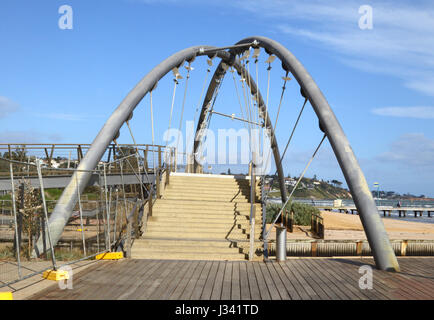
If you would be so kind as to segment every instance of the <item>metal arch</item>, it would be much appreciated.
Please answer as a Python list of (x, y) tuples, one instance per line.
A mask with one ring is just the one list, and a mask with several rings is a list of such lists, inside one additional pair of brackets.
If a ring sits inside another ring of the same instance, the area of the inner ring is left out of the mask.
[[(92, 143), (85, 156), (71, 178), (70, 182), (66, 186), (51, 215), (47, 225), (51, 233), (53, 246), (57, 243), (69, 218), (78, 199), (78, 192), (82, 193), (92, 174), (86, 170), (93, 170), (98, 164), (108, 146), (118, 133), (123, 124), (130, 116), (135, 108), (148, 92), (152, 90), (158, 81), (168, 73), (175, 67), (178, 67), (186, 61), (191, 61), (198, 55), (202, 55), (205, 50), (215, 49), (215, 47), (207, 46), (194, 46), (178, 52), (169, 57), (163, 61), (153, 69), (133, 88), (108, 119)], [(37, 258), (43, 251), (43, 240), (40, 236), (35, 246), (32, 256)], [(76, 187), (78, 182), (79, 188)]]
[[(320, 125), (325, 131), (340, 165), (355, 202), (378, 268), (385, 270), (399, 271), (399, 266), (365, 178), (346, 137), (335, 116), (322, 93), (312, 78), (302, 65), (287, 49), (277, 42), (267, 38), (258, 36), (242, 39), (237, 45), (245, 44), (249, 42), (259, 41), (259, 46), (279, 57), (285, 69), (291, 72), (301, 86), (302, 92), (309, 100), (320, 121)], [(95, 139), (73, 176), (70, 182), (63, 192), (47, 224), (52, 236), (54, 246), (58, 241), (78, 199), (78, 193), (82, 193), (91, 176), (89, 172), (79, 170), (91, 170), (95, 168), (107, 147), (138, 104), (163, 76), (187, 60), (192, 60), (199, 54), (203, 54), (204, 50), (216, 48), (207, 46), (195, 46), (178, 52), (166, 59), (148, 73), (126, 97), (112, 114)], [(42, 251), (42, 239), (39, 237), (32, 256), (38, 256)], [(232, 54), (237, 51), (231, 49)], [(79, 182), (79, 189), (75, 184)]]
[[(195, 137), (193, 154), (196, 155), (202, 141), (202, 137), (201, 133), (205, 127), (206, 114), (208, 113), (211, 101), (218, 87), (219, 80), (226, 74), (226, 70), (222, 67), (222, 63), (228, 64), (236, 69), (239, 74), (243, 74), (247, 77), (246, 84), (251, 86), (250, 87), (251, 94), (258, 97), (258, 104), (259, 114), (263, 119), (267, 119), (266, 128), (269, 129), (270, 137), (270, 142), (277, 171), (282, 201), (286, 202), (287, 198), (286, 189), (284, 181), (284, 176), (280, 154), (273, 127), (260, 91), (259, 91), (255, 82), (245, 68), (240, 63), (238, 59), (235, 59), (235, 55), (231, 54), (226, 51), (220, 51), (217, 56), (222, 59), (215, 71), (206, 93), (197, 126)], [(194, 160), (194, 170), (196, 173), (199, 166), (195, 155)]]
[[(237, 45), (257, 41), (259, 46), (265, 49), (268, 53), (276, 55), (282, 62), (282, 67), (293, 75), (301, 87), (302, 95), (308, 98), (320, 122), (320, 127), (326, 133), (348, 185), (355, 203), (370, 246), (376, 263), (377, 268), (390, 271), (399, 271), (399, 265), (373, 198), (365, 178), (347, 138), (344, 133), (337, 119), (324, 96), (313, 79), (304, 67), (292, 53), (281, 44), (269, 38), (258, 36), (243, 39), (237, 43)], [(231, 53), (237, 53), (234, 49)]]

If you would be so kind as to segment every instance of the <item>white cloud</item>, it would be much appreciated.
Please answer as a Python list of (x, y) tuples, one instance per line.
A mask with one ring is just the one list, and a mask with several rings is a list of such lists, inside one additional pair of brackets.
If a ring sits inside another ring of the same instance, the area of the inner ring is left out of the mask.
[(54, 142), (58, 142), (62, 140), (61, 136), (57, 134), (51, 134), (39, 132), (32, 130), (26, 130), (22, 131), (6, 131), (0, 132), (0, 143), (10, 143), (14, 144), (29, 143), (39, 143)]
[(427, 119), (434, 119), (434, 107), (414, 106), (416, 107), (391, 107), (377, 108), (370, 111), (377, 115), (385, 116), (398, 117), (410, 118)]
[(408, 168), (416, 168), (427, 167), (434, 168), (434, 140), (427, 137), (422, 133), (409, 133), (403, 135), (391, 144), (388, 151), (378, 156), (377, 159), (383, 162), (395, 162)]
[(359, 30), (358, 25), (359, 16), (358, 9), (364, 2), (351, 0), (345, 1), (330, 0), (326, 2), (317, 0), (307, 2), (297, 1), (282, 1), (278, 0), (258, 1), (239, 0), (233, 3), (239, 8), (257, 14), (258, 18), (274, 18), (277, 30), (286, 34), (302, 39), (338, 53), (346, 64), (368, 72), (385, 73), (402, 78), (404, 86), (428, 95), (434, 96), (434, 20), (434, 4), (425, 0), (409, 6), (400, 2), (379, 1), (367, 3), (373, 7), (373, 30)]
[(0, 96), (0, 118), (2, 118), (6, 117), (10, 114), (17, 111), (19, 109), (19, 105), (18, 104), (3, 96)]

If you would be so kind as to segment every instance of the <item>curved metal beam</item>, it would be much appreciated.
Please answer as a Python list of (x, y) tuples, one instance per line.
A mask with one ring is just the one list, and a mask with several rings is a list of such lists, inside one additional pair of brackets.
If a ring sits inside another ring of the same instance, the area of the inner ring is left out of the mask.
[[(390, 271), (399, 271), (399, 265), (373, 198), (365, 178), (347, 138), (344, 133), (337, 119), (324, 96), (308, 72), (293, 54), (281, 44), (268, 38), (259, 36), (242, 39), (236, 44), (250, 43), (255, 40), (259, 42), (259, 46), (265, 49), (268, 53), (276, 55), (282, 62), (282, 67), (293, 75), (301, 87), (302, 94), (306, 96), (310, 102), (320, 122), (320, 126), (326, 133), (351, 192), (375, 260), (377, 268)], [(234, 54), (237, 51), (231, 50)]]
[[(277, 171), (282, 201), (286, 202), (287, 198), (286, 189), (284, 181), (284, 176), (280, 154), (274, 131), (271, 120), (269, 116), (262, 96), (255, 82), (247, 71), (233, 55), (226, 51), (222, 51), (217, 54), (222, 60), (219, 64), (210, 82), (202, 107), (196, 130), (193, 153), (196, 155), (202, 141), (203, 136), (201, 134), (205, 128), (205, 124), (206, 116), (209, 111), (211, 101), (218, 87), (219, 81), (223, 78), (227, 71), (222, 67), (223, 62), (235, 68), (239, 74), (246, 76), (246, 82), (250, 87), (251, 94), (258, 97), (258, 104), (259, 114), (264, 120), (267, 119), (266, 128), (270, 134), (270, 142)], [(194, 169), (197, 173), (198, 165), (197, 159), (195, 155), (194, 160)]]
[[(159, 80), (174, 68), (179, 66), (186, 61), (189, 61), (193, 59), (204, 50), (214, 49), (216, 47), (206, 46), (194, 46), (178, 52), (163, 61), (148, 73), (129, 93), (112, 114), (98, 134), (92, 143), (71, 179), (69, 183), (64, 190), (54, 209), (47, 224), (51, 234), (53, 246), (57, 243), (70, 216), (78, 200), (78, 192), (82, 193), (91, 176), (90, 170), (94, 170), (102, 157), (106, 149), (118, 133), (123, 124), (129, 117), (137, 105), (149, 91), (151, 91)], [(39, 256), (43, 251), (43, 239), (39, 237), (32, 254), (33, 257)], [(79, 188), (76, 187), (78, 182)]]

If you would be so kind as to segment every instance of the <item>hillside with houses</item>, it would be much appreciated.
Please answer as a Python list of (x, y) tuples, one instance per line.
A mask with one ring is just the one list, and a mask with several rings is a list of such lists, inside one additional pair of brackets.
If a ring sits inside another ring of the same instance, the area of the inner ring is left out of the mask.
[[(317, 179), (315, 175), (313, 178), (303, 177), (294, 193), (294, 198), (323, 199), (352, 199), (351, 195), (348, 189), (341, 187), (343, 183), (337, 180), (326, 181)], [(277, 177), (274, 178), (270, 176), (266, 178), (265, 190), (270, 190), (269, 197), (280, 197), (280, 193), (278, 184)], [(296, 185), (298, 177), (285, 177), (285, 185), (289, 193)]]

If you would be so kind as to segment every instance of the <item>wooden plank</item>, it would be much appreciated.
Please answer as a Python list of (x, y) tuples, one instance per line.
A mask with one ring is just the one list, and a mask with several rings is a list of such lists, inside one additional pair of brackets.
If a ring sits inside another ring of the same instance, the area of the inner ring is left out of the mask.
[(283, 273), (282, 265), (286, 265), (285, 262), (281, 262), (283, 263), (274, 263), (272, 264), (275, 269), (277, 274), (285, 287), (289, 295), (291, 300), (297, 300), (301, 299), (301, 298), (293, 284), (286, 276), (284, 272)]
[(151, 275), (158, 270), (160, 270), (161, 266), (162, 266), (163, 262), (155, 260), (156, 261), (151, 261), (151, 262), (147, 268), (142, 268), (142, 271), (137, 273), (138, 274), (134, 277), (133, 284), (127, 288), (123, 292), (119, 292), (119, 294), (117, 298), (117, 300), (128, 299), (136, 292)]
[(262, 300), (270, 300), (271, 298), (265, 279), (260, 268), (260, 264), (264, 262), (253, 262), (253, 267), (258, 285), (260, 295)]
[[(346, 280), (351, 286), (352, 284), (355, 292), (357, 292), (367, 299), (375, 300), (382, 299), (386, 299), (388, 295), (383, 295), (382, 293), (375, 291), (377, 290), (361, 289), (359, 286), (359, 280), (362, 275), (358, 271), (361, 264), (357, 260), (341, 259), (325, 259), (326, 263), (330, 264), (330, 268), (336, 268), (342, 276), (348, 280)], [(366, 264), (370, 263), (367, 259)]]
[(401, 294), (404, 294), (411, 299), (426, 299), (432, 295), (432, 289), (425, 287), (424, 283), (422, 283), (426, 281), (417, 281), (417, 279), (412, 279), (405, 276), (399, 273), (397, 274), (392, 274), (389, 272), (381, 272), (387, 280), (385, 280), (389, 283), (393, 283), (396, 289), (398, 289)]
[(373, 268), (374, 273), (373, 286), (374, 291), (377, 292), (377, 296), (380, 295), (379, 298), (384, 299), (407, 299), (405, 296), (395, 291), (396, 290), (389, 285), (391, 284), (386, 282), (381, 276), (378, 272), (382, 273), (381, 272), (381, 271), (376, 270), (374, 266), (375, 262), (372, 258), (363, 259), (363, 264), (371, 265)]
[(354, 288), (343, 280), (339, 275), (334, 272), (335, 268), (325, 268), (323, 263), (323, 259), (319, 260), (312, 260), (312, 267), (316, 268), (320, 272), (325, 269), (328, 271), (321, 273), (330, 280), (339, 290), (335, 291), (341, 298), (345, 300), (349, 299), (354, 300), (359, 300), (361, 299), (358, 295), (353, 293)]
[(335, 288), (332, 282), (326, 278), (325, 278), (324, 274), (328, 271), (326, 270), (322, 270), (326, 272), (323, 273), (319, 272), (314, 268), (311, 266), (312, 262), (315, 259), (304, 260), (306, 259), (300, 259), (299, 261), (299, 265), (304, 269), (307, 274), (311, 275), (312, 280), (316, 283), (321, 290), (332, 300), (340, 300), (340, 298), (336, 293), (334, 290)]
[(198, 280), (203, 269), (205, 267), (206, 261), (200, 261), (199, 265), (195, 270), (192, 276), (188, 282), (186, 287), (182, 293), (180, 299), (181, 300), (185, 300), (190, 299), (197, 281), (199, 281)]
[(176, 286), (182, 278), (185, 273), (190, 265), (192, 261), (180, 261), (169, 276), (163, 281), (157, 290), (150, 295), (149, 299), (154, 300), (159, 299), (157, 300), (162, 300), (167, 299), (176, 287)]
[(228, 300), (231, 298), (232, 278), (232, 263), (230, 262), (226, 262), (222, 288), (221, 295), (221, 299), (224, 300)]
[[(111, 300), (115, 299), (119, 296), (119, 292), (123, 292), (134, 283), (134, 277), (131, 276), (138, 270), (139, 260), (124, 260), (124, 266), (118, 274), (112, 274), (103, 281), (104, 285), (103, 290), (99, 290), (90, 295), (90, 298), (94, 297), (96, 299), (106, 300), (110, 299)], [(111, 281), (108, 279), (113, 279), (113, 277), (116, 277), (116, 286), (113, 286)]]
[[(89, 299), (88, 297), (96, 294), (101, 287), (107, 286), (106, 282), (107, 274), (114, 273), (120, 273), (122, 269), (123, 265), (120, 260), (115, 262), (108, 264), (102, 265), (101, 268), (96, 269), (95, 271), (86, 275), (83, 279), (84, 282), (81, 288), (75, 285), (74, 286), (75, 280), (73, 279), (73, 285), (74, 289), (69, 291), (74, 291), (70, 293), (66, 292), (61, 292), (60, 294), (56, 295), (57, 299)], [(67, 291), (66, 289), (61, 291)]]
[(311, 297), (300, 283), (297, 278), (290, 270), (288, 267), (289, 260), (286, 260), (285, 263), (281, 263), (280, 266), (285, 276), (288, 280), (287, 281), (291, 282), (293, 285), (300, 299), (305, 300), (311, 300)]
[(256, 275), (254, 270), (253, 263), (247, 263), (246, 266), (247, 272), (247, 276), (249, 284), (251, 299), (254, 300), (260, 300), (261, 298), (260, 291), (256, 277)]
[[(119, 260), (118, 263), (118, 268), (106, 270), (101, 273), (102, 279), (98, 280), (99, 284), (93, 287), (93, 290), (86, 290), (86, 293), (82, 296), (84, 300), (85, 299), (103, 300), (108, 299), (115, 299), (114, 295), (116, 295), (115, 289), (122, 288), (126, 283), (128, 286), (128, 282), (131, 277), (131, 272), (135, 270), (137, 262), (137, 260)], [(113, 285), (114, 280), (117, 283), (116, 288)]]
[(277, 289), (282, 300), (289, 300), (290, 298), (290, 296), (286, 290), (286, 289), (279, 276), (275, 269), (274, 264), (276, 264), (279, 262), (274, 262), (270, 263), (266, 263), (266, 267), (267, 266), (270, 273), (272, 279)]
[(214, 285), (210, 299), (213, 300), (217, 300), (221, 299), (222, 289), (223, 285), (223, 281), (225, 272), (226, 262), (220, 260), (219, 264), (215, 281)]
[(268, 289), (268, 291), (270, 294), (270, 298), (273, 300), (280, 300), (281, 298), (279, 293), (274, 283), (266, 265), (267, 264), (272, 262), (264, 262), (259, 265), (264, 279)]
[(247, 269), (246, 262), (241, 262), (239, 263), (240, 269), (240, 289), (241, 293), (240, 294), (241, 300), (249, 300), (251, 299), (250, 290), (247, 273)]
[[(105, 261), (98, 262), (74, 276), (74, 290), (59, 290), (57, 283), (33, 295), (31, 299), (147, 299), (198, 299), (198, 297), (205, 299), (287, 299), (291, 298), (316, 299), (434, 299), (434, 258), (400, 258), (402, 273), (395, 273), (375, 270), (373, 258), (337, 259), (308, 259), (290, 259), (282, 263), (272, 262), (234, 262), (139, 260)], [(360, 277), (359, 268), (363, 264), (372, 265), (374, 274), (374, 285), (372, 290), (361, 290), (358, 285)]]
[(212, 265), (212, 261), (207, 261), (196, 283), (190, 299), (194, 300), (198, 300), (199, 299), (201, 295), (209, 273)]
[(192, 276), (195, 272), (199, 265), (199, 261), (193, 261), (189, 269), (185, 272), (184, 276), (174, 291), (169, 297), (168, 299), (171, 300), (179, 300), (181, 295), (186, 288)]
[(202, 293), (200, 297), (201, 300), (210, 300), (215, 280), (216, 280), (217, 273), (218, 267), (218, 261), (213, 261), (212, 264), (211, 268), (205, 283)]
[[(321, 262), (321, 268), (327, 268), (337, 281), (342, 284), (348, 289), (347, 293), (351, 294), (361, 300), (368, 300), (371, 298), (366, 295), (359, 289), (358, 284), (358, 280), (356, 281), (352, 275), (349, 275), (341, 270), (339, 265), (337, 265), (333, 259), (322, 259)], [(333, 271), (336, 270), (336, 272)]]
[[(345, 272), (350, 273), (351, 277), (356, 281), (358, 290), (368, 296), (372, 299), (408, 299), (403, 292), (398, 293), (388, 280), (383, 277), (384, 276), (391, 273), (378, 270), (376, 269), (374, 260), (371, 257), (362, 261), (352, 260), (352, 264), (348, 263), (341, 264), (340, 268)], [(361, 276), (359, 269), (361, 265), (368, 265), (372, 267), (373, 273), (373, 289), (369, 290), (363, 290), (358, 288), (358, 282)], [(339, 264), (340, 260), (335, 263)], [(349, 261), (345, 259), (344, 261)], [(384, 272), (382, 277), (381, 275)]]
[(94, 273), (99, 271), (110, 265), (113, 261), (101, 261), (91, 266), (80, 272), (73, 277), (73, 290), (66, 290), (69, 292), (64, 292), (65, 290), (60, 291), (57, 283), (52, 285), (47, 288), (36, 293), (28, 298), (30, 300), (35, 300), (44, 299), (44, 300), (58, 297), (61, 292), (64, 300), (69, 299), (73, 294), (78, 295), (81, 288), (88, 284), (87, 280), (91, 274), (93, 275)]
[(234, 300), (240, 300), (241, 298), (240, 280), (239, 275), (239, 262), (231, 262), (232, 264), (232, 282), (231, 299)]
[(138, 289), (129, 299), (139, 299), (144, 300), (149, 298), (153, 293), (155, 291), (159, 288), (164, 279), (168, 278), (173, 271), (177, 265), (179, 261), (171, 261), (167, 260), (161, 267), (158, 273), (143, 286)]
[(302, 275), (298, 269), (298, 266), (295, 264), (296, 260), (292, 259), (287, 261), (287, 265), (288, 269), (301, 285), (305, 290), (312, 300), (317, 300), (321, 298), (318, 294), (305, 279), (303, 273)]

